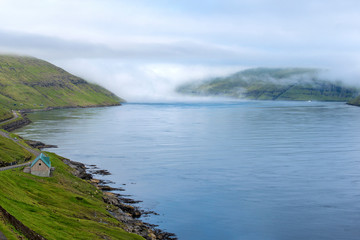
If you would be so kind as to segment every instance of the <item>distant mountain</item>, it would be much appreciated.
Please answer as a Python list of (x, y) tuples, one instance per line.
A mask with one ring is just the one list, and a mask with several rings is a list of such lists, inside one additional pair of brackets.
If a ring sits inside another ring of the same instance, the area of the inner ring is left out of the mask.
[(242, 71), (226, 77), (215, 78), (205, 81), (185, 84), (177, 88), (177, 92), (184, 94), (202, 96), (217, 96), (237, 98), (263, 100), (298, 100), (337, 101), (348, 101), (359, 95), (359, 89), (349, 86), (342, 84), (344, 83), (327, 80), (321, 76), (321, 71), (317, 69), (297, 68), (256, 68)]
[(97, 85), (89, 83), (82, 79), (71, 74), (60, 68), (45, 61), (30, 57), (0, 55), (0, 120), (11, 117), (10, 109), (44, 109), (54, 107), (82, 107), (112, 105), (118, 105), (123, 100), (107, 90)]
[(349, 105), (360, 106), (360, 96), (359, 96), (355, 98), (350, 100), (348, 103)]

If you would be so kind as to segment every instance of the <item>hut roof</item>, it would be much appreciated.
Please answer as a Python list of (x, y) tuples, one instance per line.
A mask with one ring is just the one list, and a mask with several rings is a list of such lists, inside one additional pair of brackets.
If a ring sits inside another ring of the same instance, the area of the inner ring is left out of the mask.
[(34, 164), (35, 165), (36, 162), (41, 159), (50, 169), (51, 167), (51, 165), (50, 158), (45, 155), (46, 154), (41, 153), (32, 163), (31, 166), (32, 168)]

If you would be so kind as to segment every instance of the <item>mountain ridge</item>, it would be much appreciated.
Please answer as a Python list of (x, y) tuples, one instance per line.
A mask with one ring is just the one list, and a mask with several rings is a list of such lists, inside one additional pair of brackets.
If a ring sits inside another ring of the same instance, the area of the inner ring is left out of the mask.
[(89, 83), (83, 79), (69, 73), (63, 69), (43, 60), (32, 57), (25, 56), (5, 55), (0, 55), (0, 121), (11, 117), (11, 110), (34, 109), (46, 109), (66, 107), (80, 107), (103, 106), (119, 105), (124, 100), (102, 87), (93, 83)]
[(311, 100), (324, 101), (342, 101), (346, 102), (356, 97), (359, 93), (359, 89), (346, 85), (339, 81), (331, 81), (322, 76), (322, 71), (314, 68), (255, 68), (244, 70), (225, 77), (214, 78), (203, 81), (193, 82), (179, 86), (176, 91), (183, 94), (202, 96), (216, 96), (257, 100), (296, 100), (307, 101)]

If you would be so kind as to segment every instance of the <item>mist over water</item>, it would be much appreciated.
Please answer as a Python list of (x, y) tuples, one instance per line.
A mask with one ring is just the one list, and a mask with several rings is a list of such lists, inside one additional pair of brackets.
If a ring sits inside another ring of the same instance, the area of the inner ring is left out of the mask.
[[(62, 67), (71, 73), (81, 77), (91, 82), (96, 83), (108, 89), (128, 102), (168, 102), (201, 101), (218, 101), (217, 99), (207, 98), (196, 98), (176, 93), (176, 88), (185, 83), (196, 83), (218, 77), (227, 77), (235, 73), (251, 68), (256, 68), (256, 66), (246, 66), (223, 64), (202, 64), (168, 63), (135, 62), (133, 61), (126, 62), (113, 59), (75, 59), (71, 60), (55, 61), (56, 64)], [(351, 68), (332, 68), (308, 66), (300, 66), (291, 66), (288, 68), (302, 68), (318, 70), (318, 72), (310, 73), (296, 76), (292, 76), (286, 79), (274, 79), (270, 77), (262, 76), (263, 80), (272, 81), (279, 84), (296, 83), (300, 81), (312, 83), (314, 77), (323, 80), (333, 82), (341, 82), (347, 86), (352, 87), (360, 87), (359, 81), (360, 75), (356, 69)], [(288, 67), (275, 66), (272, 68), (286, 68)]]
[(71, 61), (56, 61), (57, 64), (74, 74), (82, 77), (85, 79), (103, 86), (129, 102), (168, 102), (191, 101), (206, 101), (211, 99), (191, 98), (186, 96), (180, 95), (175, 92), (176, 87), (184, 83), (188, 82), (205, 80), (210, 78), (217, 77), (227, 76), (231, 74), (245, 69), (245, 67), (238, 65), (204, 65), (198, 64), (192, 65), (186, 64), (156, 63), (142, 62), (138, 63), (130, 62), (124, 62), (113, 60), (100, 60), (79, 59)]
[(235, 101), (235, 102), (125, 104), (119, 107), (58, 110), (31, 114), (32, 124), (18, 131), (23, 137), (42, 141), (49, 144), (57, 144), (59, 148), (51, 150), (65, 157), (89, 164), (95, 164), (103, 169), (107, 169), (113, 174), (104, 178), (115, 182), (114, 186), (126, 187), (126, 194), (131, 194), (135, 199), (144, 200), (139, 206), (159, 212), (158, 216), (145, 217), (145, 221), (155, 224), (168, 231), (176, 233), (179, 239), (194, 240), (204, 239), (289, 240), (315, 239), (320, 240), (357, 240), (360, 235), (360, 203), (359, 199), (360, 179), (360, 137), (359, 108), (345, 105), (344, 103)]
[[(314, 1), (306, 0), (299, 2), (278, 0), (238, 1), (231, 0), (166, 2), (162, 0), (154, 1), (124, 1), (112, 0), (106, 1), (92, 0), (88, 2), (83, 1), (57, 0), (47, 1), (1, 0), (0, 17), (5, 24), (0, 27), (0, 52), (32, 56), (47, 60), (81, 77), (104, 86), (129, 101), (168, 100), (174, 98), (173, 90), (176, 85), (189, 81), (230, 74), (250, 67), (298, 67), (328, 69), (332, 70), (328, 78), (358, 85), (360, 77), (360, 53), (359, 49), (360, 33), (359, 1), (352, 0), (342, 1), (335, 0), (325, 1)], [(21, 10), (18, 6), (24, 6)]]

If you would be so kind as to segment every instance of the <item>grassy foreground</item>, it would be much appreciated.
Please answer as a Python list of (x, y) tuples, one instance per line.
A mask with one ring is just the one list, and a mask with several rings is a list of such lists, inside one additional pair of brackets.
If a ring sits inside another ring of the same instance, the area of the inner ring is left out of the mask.
[[(24, 224), (34, 231), (48, 239), (144, 239), (136, 234), (128, 233), (121, 229), (122, 224), (110, 215), (107, 209), (111, 206), (107, 206), (102, 200), (103, 193), (87, 182), (72, 175), (71, 173), (72, 169), (63, 163), (58, 155), (51, 153), (45, 153), (51, 158), (52, 164), (56, 169), (51, 178), (42, 178), (27, 173), (23, 173), (21, 169), (15, 169), (0, 172), (1, 191), (0, 192), (0, 205)], [(18, 233), (0, 217), (0, 230), (10, 239), (18, 239)]]

